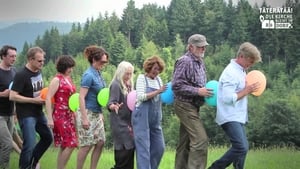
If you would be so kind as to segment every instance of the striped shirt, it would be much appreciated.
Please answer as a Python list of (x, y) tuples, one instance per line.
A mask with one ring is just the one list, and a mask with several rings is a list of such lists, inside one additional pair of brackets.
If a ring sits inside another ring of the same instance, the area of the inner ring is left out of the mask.
[[(137, 99), (137, 103), (136, 106), (139, 106), (142, 102), (147, 100), (146, 85), (145, 76), (144, 74), (140, 74), (137, 79), (136, 84)], [(160, 88), (163, 84), (161, 79), (158, 75), (155, 79), (152, 79), (146, 76), (148, 83), (149, 87), (156, 89), (160, 89)], [(153, 99), (159, 99), (157, 97), (161, 96), (159, 95), (158, 95)]]
[(201, 106), (202, 105), (204, 101), (204, 97), (200, 96), (199, 96), (198, 92), (199, 88), (201, 88), (205, 86), (207, 80), (206, 75), (206, 70), (205, 65), (202, 59), (197, 59), (192, 53), (188, 51), (186, 54), (181, 57), (176, 61), (174, 71), (172, 83), (172, 91), (173, 89), (175, 99), (185, 102), (187, 102), (191, 103), (197, 107)]

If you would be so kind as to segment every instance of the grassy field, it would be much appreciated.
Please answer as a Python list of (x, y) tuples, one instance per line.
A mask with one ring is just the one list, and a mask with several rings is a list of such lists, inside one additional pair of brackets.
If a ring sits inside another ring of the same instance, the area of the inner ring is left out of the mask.
[[(245, 167), (247, 169), (298, 169), (300, 165), (300, 152), (293, 149), (285, 148), (274, 148), (272, 149), (268, 149), (250, 150), (247, 157)], [(58, 149), (50, 148), (46, 153), (41, 160), (41, 169), (55, 169), (56, 166), (57, 150)], [(109, 150), (104, 150), (104, 151), (99, 162), (98, 169), (109, 169), (114, 165), (113, 151)], [(174, 169), (174, 162), (175, 154), (174, 150), (166, 150), (160, 165), (160, 169)], [(215, 160), (219, 158), (219, 157), (228, 149), (224, 147), (214, 148), (209, 148), (208, 162), (208, 166)], [(75, 150), (72, 155), (70, 160), (66, 168), (67, 169), (76, 169), (76, 160), (77, 150)], [(11, 169), (18, 169), (18, 159), (19, 159), (18, 155), (14, 152), (11, 156)], [(85, 169), (90, 169), (88, 168), (89, 160), (89, 156), (86, 162)], [(229, 167), (229, 169), (233, 169), (233, 167)]]

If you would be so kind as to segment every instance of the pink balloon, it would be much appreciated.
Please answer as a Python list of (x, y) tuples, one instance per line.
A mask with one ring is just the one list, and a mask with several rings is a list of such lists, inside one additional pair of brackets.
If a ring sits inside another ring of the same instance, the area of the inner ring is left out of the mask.
[(133, 111), (135, 106), (137, 94), (136, 95), (136, 90), (132, 90), (134, 91), (129, 92), (127, 96), (127, 105), (130, 110)]

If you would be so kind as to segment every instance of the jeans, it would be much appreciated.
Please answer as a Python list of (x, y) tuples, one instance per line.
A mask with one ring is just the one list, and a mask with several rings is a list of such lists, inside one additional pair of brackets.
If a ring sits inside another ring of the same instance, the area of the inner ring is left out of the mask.
[(174, 111), (180, 120), (180, 125), (179, 142), (176, 150), (175, 165), (175, 169), (206, 169), (207, 160), (208, 142), (208, 138), (204, 127), (199, 114), (199, 109), (190, 103), (184, 102), (175, 99), (174, 106)]
[(243, 169), (246, 156), (247, 153), (249, 148), (247, 138), (245, 131), (244, 124), (237, 122), (228, 122), (220, 126), (225, 132), (225, 133), (229, 138), (232, 145), (232, 146), (221, 158), (214, 162), (210, 168), (211, 169), (224, 169), (232, 163), (235, 169)]
[[(47, 120), (46, 118), (44, 115), (37, 117), (27, 117), (19, 120), (20, 127), (22, 132), (23, 140), (23, 147), (20, 155), (19, 164), (19, 168), (22, 169), (31, 169), (35, 167), (39, 160), (51, 144), (53, 140), (52, 133), (48, 126), (47, 125)], [(36, 131), (39, 135), (40, 139), (36, 145)]]
[(13, 116), (0, 116), (0, 169), (5, 169), (9, 168), (9, 166), (10, 152), (11, 152), (13, 147), (12, 142), (13, 121)]

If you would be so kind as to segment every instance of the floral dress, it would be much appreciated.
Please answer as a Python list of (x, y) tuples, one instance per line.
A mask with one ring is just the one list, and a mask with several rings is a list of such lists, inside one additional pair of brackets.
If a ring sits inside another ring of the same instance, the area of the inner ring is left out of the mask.
[(75, 113), (70, 110), (68, 106), (68, 100), (71, 95), (76, 92), (75, 86), (70, 78), (66, 78), (63, 76), (59, 74), (55, 75), (59, 80), (59, 86), (57, 91), (54, 96), (54, 101), (55, 99), (54, 105), (53, 118), (54, 126), (53, 130), (54, 140), (54, 144), (55, 146), (68, 147), (77, 147), (78, 143), (77, 139), (75, 123)]

